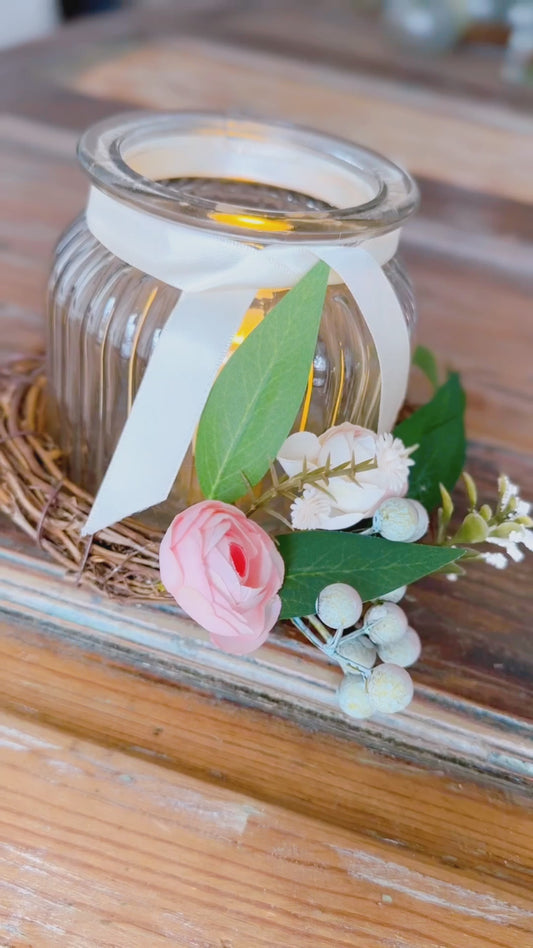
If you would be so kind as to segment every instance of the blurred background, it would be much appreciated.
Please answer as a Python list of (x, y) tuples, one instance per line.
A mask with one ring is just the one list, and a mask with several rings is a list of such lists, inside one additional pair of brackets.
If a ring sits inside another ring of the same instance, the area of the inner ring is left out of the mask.
[[(477, 47), (481, 54), (494, 56), (495, 66), (506, 80), (517, 82), (533, 82), (533, 0), (424, 0), (352, 0), (353, 10), (363, 10), (380, 19), (391, 43), (411, 48), (413, 55), (435, 55), (465, 44)], [(0, 16), (0, 47), (8, 47), (44, 36), (62, 22), (100, 13), (110, 13), (124, 7), (164, 7), (181, 6), (177, 0), (74, 0), (2, 0)]]

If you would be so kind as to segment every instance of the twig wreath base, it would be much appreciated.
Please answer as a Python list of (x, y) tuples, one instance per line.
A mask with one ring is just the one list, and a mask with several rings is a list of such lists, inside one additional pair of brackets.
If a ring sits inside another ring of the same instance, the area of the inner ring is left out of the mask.
[(88, 585), (114, 597), (126, 598), (130, 601), (174, 601), (161, 584), (158, 558), (161, 534), (137, 522), (126, 521), (88, 538), (81, 538), (81, 528), (86, 520), (94, 498), (67, 478), (62, 467), (62, 453), (46, 430), (46, 380), (42, 360), (29, 359), (11, 364), (0, 372), (0, 511), (29, 536), (69, 574), (74, 583)]
[[(159, 568), (159, 548), (161, 533), (131, 519), (100, 531), (94, 537), (82, 538), (81, 531), (94, 501), (94, 496), (71, 482), (63, 469), (62, 453), (47, 431), (47, 383), (42, 359), (33, 358), (14, 362), (0, 370), (0, 511), (37, 543), (39, 547), (64, 568), (74, 583), (87, 585), (116, 598), (125, 598), (132, 602), (174, 602), (161, 583)], [(413, 407), (405, 405), (401, 417), (407, 417)]]

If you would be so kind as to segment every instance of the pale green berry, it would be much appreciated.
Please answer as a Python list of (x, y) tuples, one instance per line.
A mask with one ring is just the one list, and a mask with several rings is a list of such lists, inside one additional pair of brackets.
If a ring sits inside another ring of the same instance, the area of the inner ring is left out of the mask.
[(379, 597), (379, 600), (375, 601), (389, 601), (395, 603), (400, 602), (404, 597), (407, 590), (407, 586), (403, 585)]
[(375, 663), (377, 655), (376, 649), (370, 641), (364, 635), (352, 634), (342, 639), (337, 647), (337, 651), (342, 658), (348, 659), (366, 668), (372, 668)]
[(393, 497), (384, 501), (374, 515), (373, 520), (373, 528), (385, 539), (396, 542), (415, 542), (423, 537), (427, 531), (429, 523), (428, 513), (422, 505), (417, 501), (406, 498)]
[(374, 709), (370, 702), (369, 696), (366, 690), (364, 681), (361, 676), (349, 674), (344, 677), (339, 686), (337, 693), (340, 708), (346, 714), (354, 718), (362, 719), (367, 718), (372, 714)]
[(406, 614), (397, 604), (390, 602), (384, 602), (371, 606), (365, 616), (365, 630), (372, 641), (379, 646), (397, 641), (402, 638), (407, 630), (408, 622)]
[(316, 612), (320, 620), (327, 626), (334, 629), (347, 629), (354, 625), (360, 617), (362, 612), (362, 602), (361, 598), (355, 589), (347, 584), (341, 583), (335, 583), (324, 587), (317, 598), (316, 607)]
[(412, 679), (405, 669), (395, 664), (385, 663), (374, 668), (366, 686), (370, 704), (373, 710), (379, 712), (387, 714), (394, 713), (404, 710), (411, 702), (414, 691)]
[(402, 638), (395, 642), (379, 646), (378, 651), (380, 659), (384, 662), (391, 663), (405, 668), (414, 664), (419, 658), (421, 651), (421, 642), (419, 637), (415, 630), (409, 627)]

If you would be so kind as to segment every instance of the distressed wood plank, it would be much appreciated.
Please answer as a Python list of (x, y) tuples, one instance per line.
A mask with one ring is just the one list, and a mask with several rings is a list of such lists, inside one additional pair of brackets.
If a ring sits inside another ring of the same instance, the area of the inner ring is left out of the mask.
[(473, 781), (471, 769), (454, 765), (449, 774), (427, 771), (427, 756), (420, 766), (387, 756), (361, 744), (361, 733), (325, 734), (322, 725), (309, 730), (279, 716), (279, 703), (269, 705), (265, 693), (264, 704), (275, 715), (252, 709), (256, 699), (252, 683), (239, 706), (221, 698), (210, 682), (204, 682), (203, 692), (180, 685), (165, 673), (165, 665), (147, 650), (141, 662), (134, 649), (102, 649), (82, 638), (57, 636), (43, 625), (0, 622), (1, 708), (25, 718), (20, 727), (37, 719), (75, 737), (87, 738), (194, 776), (202, 780), (330, 823), (372, 839), (395, 840), (397, 845), (441, 865), (475, 876), (520, 884), (533, 875), (533, 851), (530, 840), (532, 796), (519, 788), (483, 777), (481, 786)]
[[(280, 626), (259, 653), (251, 658), (229, 656), (210, 645), (207, 634), (171, 609), (129, 606), (66, 583), (61, 569), (0, 547), (0, 607), (17, 621), (50, 629), (64, 645), (77, 644), (102, 655), (106, 660), (130, 663), (142, 675), (147, 668), (165, 681), (196, 686), (244, 704), (272, 710), (307, 727), (354, 739), (367, 746), (414, 760), (422, 759), (436, 767), (461, 765), (472, 772), (526, 785), (533, 783), (533, 722), (530, 703), (531, 689), (529, 681), (514, 680), (510, 708), (505, 705), (507, 680), (505, 644), (501, 642), (496, 669), (477, 660), (469, 670), (467, 658), (457, 674), (457, 643), (475, 649), (475, 633), (455, 627), (452, 654), (447, 662), (432, 656), (430, 629), (423, 629), (420, 618), (426, 614), (420, 593), (411, 596), (407, 607), (431, 652), (414, 674), (417, 688), (414, 702), (402, 716), (376, 716), (360, 725), (339, 713), (335, 694), (340, 676), (338, 669), (327, 663), (322, 655), (297, 638), (288, 623)], [(462, 684), (469, 671), (473, 680), (473, 701), (465, 700)], [(443, 591), (425, 583), (428, 599), (439, 601)], [(9, 694), (12, 685), (4, 685)]]
[[(100, 99), (110, 95), (115, 99), (154, 108), (212, 108), (216, 110), (252, 111), (267, 117), (298, 122), (350, 138), (384, 153), (409, 168), (413, 174), (479, 191), (529, 201), (533, 199), (528, 169), (533, 161), (533, 138), (530, 118), (496, 105), (468, 99), (356, 73), (345, 74), (330, 67), (297, 63), (263, 53), (187, 38), (146, 46), (96, 65), (75, 78), (74, 87)], [(440, 131), (435, 136), (435, 121)]]
[(3, 777), (0, 789), (0, 934), (11, 945), (130, 948), (133, 944), (165, 945), (171, 943), (201, 948), (243, 948), (278, 945), (294, 948), (305, 945), (396, 948), (463, 948), (466, 941), (471, 948), (523, 948), (533, 932), (533, 912), (525, 886), (494, 879), (488, 882), (422, 859), (391, 844), (374, 842), (350, 832), (226, 789), (206, 785), (192, 777), (65, 735), (53, 728), (3, 715), (0, 719), (0, 755)]

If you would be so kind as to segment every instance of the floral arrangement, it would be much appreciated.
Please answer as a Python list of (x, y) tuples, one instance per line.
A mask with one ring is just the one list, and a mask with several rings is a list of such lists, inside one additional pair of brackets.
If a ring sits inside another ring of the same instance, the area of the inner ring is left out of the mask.
[[(464, 424), (465, 396), (457, 373), (440, 382), (434, 355), (418, 347), (413, 361), (423, 370), (435, 390), (430, 401), (404, 418), (391, 433), (378, 433), (346, 422), (317, 435), (305, 430), (290, 433), (302, 401), (315, 346), (328, 275), (328, 267), (320, 262), (285, 296), (235, 352), (216, 379), (201, 419), (195, 442), (196, 469), (205, 499), (178, 514), (169, 526), (160, 547), (161, 582), (183, 610), (208, 631), (214, 644), (229, 653), (247, 654), (262, 646), (278, 619), (290, 619), (303, 635), (341, 668), (343, 675), (338, 694), (341, 709), (353, 718), (366, 718), (375, 712), (392, 713), (406, 709), (414, 690), (407, 668), (417, 660), (422, 645), (400, 604), (408, 585), (435, 571), (456, 581), (471, 561), (482, 561), (498, 570), (523, 557), (522, 547), (533, 550), (533, 530), (528, 506), (505, 475), (500, 476), (496, 509), (478, 501), (476, 483), (463, 469), (466, 446)], [(468, 508), (457, 524), (451, 493), (461, 475), (466, 489)], [(274, 537), (263, 528), (266, 517), (280, 524)], [(260, 483), (270, 473), (269, 484), (264, 490)]]

